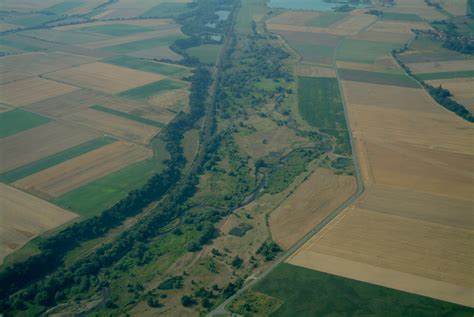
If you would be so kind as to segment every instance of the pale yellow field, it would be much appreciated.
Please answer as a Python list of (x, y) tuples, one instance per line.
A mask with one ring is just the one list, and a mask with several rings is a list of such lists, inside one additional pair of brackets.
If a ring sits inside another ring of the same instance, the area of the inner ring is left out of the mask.
[(332, 211), (344, 202), (349, 196), (355, 192), (356, 186), (355, 180), (353, 176), (337, 175), (327, 169), (319, 168), (305, 181), (296, 189), (292, 195), (271, 214), (270, 221), (270, 227), (272, 234), (272, 239), (281, 247), (285, 249), (289, 248), (319, 223)]
[(429, 84), (435, 87), (442, 85), (442, 87), (447, 89), (453, 94), (452, 98), (464, 106), (472, 112), (474, 112), (474, 78), (456, 78), (452, 79), (432, 80), (428, 81)]
[(296, 73), (298, 76), (315, 77), (332, 77), (330, 78), (336, 77), (336, 74), (334, 69), (333, 68), (329, 68), (314, 66), (309, 65), (305, 64), (299, 64), (296, 69)]
[(79, 88), (69, 85), (37, 77), (33, 77), (1, 85), (0, 86), (0, 101), (7, 104), (15, 106), (24, 106), (41, 101), (77, 90)]
[(140, 19), (136, 20), (123, 20), (101, 21), (89, 22), (85, 23), (70, 25), (57, 27), (53, 29), (60, 30), (69, 30), (80, 29), (80, 28), (96, 26), (111, 25), (121, 24), (141, 26), (153, 26), (164, 25), (173, 23), (171, 19)]
[(122, 142), (115, 142), (108, 145), (82, 155), (22, 179), (14, 183), (15, 186), (46, 197), (57, 197), (65, 193), (134, 163), (143, 160), (152, 155), (152, 151), (144, 147), (130, 143)]
[(66, 69), (48, 74), (46, 77), (55, 80), (64, 82), (81, 87), (102, 91), (109, 93), (116, 93), (130, 89), (163, 79), (166, 77), (160, 75), (131, 69), (108, 64), (97, 62)]
[(50, 53), (34, 52), (35, 53), (28, 53), (3, 57), (0, 58), (0, 69), (14, 71), (32, 75), (38, 75), (47, 73), (86, 63), (90, 63), (99, 59), (97, 58), (86, 56), (54, 52)]
[(13, 188), (4, 184), (0, 183), (0, 204), (1, 208), (0, 217), (0, 265), (6, 256), (15, 251), (32, 239), (42, 233), (61, 225), (78, 217), (77, 215), (49, 203), (24, 192)]
[(271, 31), (279, 31), (298, 32), (319, 33), (323, 33), (335, 35), (344, 35), (353, 34), (353, 32), (349, 30), (345, 29), (325, 28), (316, 27), (300, 26), (285, 24), (267, 23), (267, 28)]
[(144, 124), (117, 116), (106, 113), (101, 111), (97, 111), (92, 109), (87, 110), (64, 116), (64, 119), (72, 121), (93, 129), (97, 131), (101, 131), (107, 134), (113, 135), (130, 141), (142, 144), (148, 144), (152, 137), (158, 133), (161, 129), (154, 126)]
[(74, 125), (68, 125), (63, 123), (51, 122), (46, 124), (0, 139), (0, 172), (4, 172), (33, 162), (85, 142), (101, 135), (94, 131), (88, 129), (84, 129)]
[(415, 73), (429, 73), (446, 72), (463, 71), (474, 70), (474, 60), (451, 60), (453, 61), (432, 62), (408, 63), (407, 66)]

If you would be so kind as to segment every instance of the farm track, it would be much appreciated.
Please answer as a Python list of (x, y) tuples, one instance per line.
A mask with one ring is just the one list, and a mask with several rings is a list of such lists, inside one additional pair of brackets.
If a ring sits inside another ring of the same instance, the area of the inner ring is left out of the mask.
[[(340, 75), (337, 70), (336, 59), (337, 50), (340, 48), (341, 40), (337, 44), (333, 58), (333, 66), (336, 72), (336, 77), (341, 95), (341, 99), (343, 104), (347, 128), (349, 134), (351, 147), (355, 169), (357, 188), (356, 192), (351, 196), (347, 200), (334, 210), (317, 225), (283, 254), (274, 261), (270, 266), (251, 281), (245, 285), (233, 295), (228, 298), (208, 314), (205, 316), (210, 317), (223, 315), (227, 315), (230, 313), (226, 311), (225, 307), (246, 290), (249, 289), (268, 275), (279, 265), (285, 261), (314, 236), (322, 230), (343, 211), (351, 205), (364, 193), (365, 189), (364, 183), (362, 179), (358, 160), (353, 139), (352, 131), (349, 119), (347, 107), (342, 88)], [(240, 316), (236, 314), (232, 314), (232, 316)]]

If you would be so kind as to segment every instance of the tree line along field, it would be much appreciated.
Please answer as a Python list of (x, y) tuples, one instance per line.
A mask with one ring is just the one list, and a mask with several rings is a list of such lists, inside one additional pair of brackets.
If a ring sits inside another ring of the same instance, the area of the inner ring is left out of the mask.
[[(36, 26), (59, 17), (65, 18), (73, 14), (86, 14), (102, 2), (91, 0), (83, 3), (51, 1), (52, 6), (40, 9), (48, 11), (48, 19), (33, 15), (6, 19), (19, 27), (38, 27), (12, 34), (1, 34), (1, 40), (8, 46), (6, 56), (0, 57), (0, 98), (5, 107), (0, 114), (0, 148), (2, 152), (0, 175), (1, 182), (24, 190), (32, 195), (61, 206), (85, 219), (98, 214), (144, 184), (148, 178), (162, 169), (162, 162), (166, 156), (163, 149), (153, 155), (151, 140), (173, 119), (177, 112), (187, 109), (189, 84), (181, 79), (191, 74), (192, 68), (153, 60), (181, 57), (168, 49), (172, 42), (182, 36), (178, 26), (169, 18), (85, 22), (50, 28)], [(59, 221), (53, 225), (41, 226), (30, 235), (18, 237), (20, 243), (9, 242), (9, 247), (2, 259), (34, 237), (63, 223)], [(26, 10), (40, 8), (35, 2), (22, 1), (21, 6), (12, 2), (4, 5)], [(113, 53), (101, 53), (109, 50), (109, 45), (114, 52), (133, 54), (150, 50), (148, 59)], [(171, 5), (166, 9), (169, 14), (187, 9), (186, 2), (175, 7)], [(24, 217), (28, 217), (28, 209), (17, 210)], [(16, 205), (9, 205), (9, 212), (16, 212)]]

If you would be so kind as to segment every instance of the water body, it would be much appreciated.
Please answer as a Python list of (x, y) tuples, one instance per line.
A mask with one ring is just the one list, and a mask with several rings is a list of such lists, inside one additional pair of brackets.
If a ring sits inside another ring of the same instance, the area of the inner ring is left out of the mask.
[[(327, 11), (331, 11), (335, 8), (345, 3), (329, 3), (322, 0), (270, 0), (268, 4), (269, 8), (279, 8), (299, 10), (308, 10)], [(366, 5), (357, 5), (359, 6), (350, 5), (354, 7), (360, 8), (369, 7)]]

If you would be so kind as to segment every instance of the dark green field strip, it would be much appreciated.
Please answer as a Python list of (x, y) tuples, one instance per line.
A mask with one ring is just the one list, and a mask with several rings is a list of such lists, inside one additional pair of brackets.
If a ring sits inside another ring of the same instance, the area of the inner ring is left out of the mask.
[(404, 317), (461, 316), (472, 317), (474, 309), (430, 298), (380, 286), (350, 279), (288, 264), (283, 263), (252, 288), (256, 291), (283, 301), (282, 305), (269, 316), (275, 317), (308, 316), (390, 316)]
[(115, 57), (108, 58), (102, 61), (104, 62), (120, 66), (131, 68), (137, 70), (145, 71), (170, 76), (174, 76), (184, 74), (189, 71), (187, 68), (161, 63), (150, 61), (143, 59), (126, 56), (117, 56)]
[(144, 185), (153, 174), (162, 170), (162, 165), (153, 159), (149, 159), (129, 166), (62, 195), (53, 201), (59, 205), (77, 212), (83, 217), (87, 218), (99, 214), (100, 212), (113, 205), (133, 190), (139, 188)]
[(32, 163), (10, 171), (0, 175), (0, 181), (8, 183), (12, 183), (18, 180), (41, 171), (76, 157), (99, 148), (116, 141), (116, 140), (110, 137), (103, 136), (58, 153)]
[(465, 78), (470, 78), (474, 77), (474, 71), (457, 71), (453, 72), (443, 72), (433, 73), (415, 74), (416, 77), (422, 80), (429, 80), (444, 79)]
[(185, 83), (179, 82), (173, 80), (165, 79), (142, 86), (125, 91), (118, 94), (120, 96), (142, 101), (144, 101), (148, 98), (158, 94), (165, 91), (184, 88), (186, 85)]
[(26, 111), (18, 109), (14, 109), (9, 111), (0, 113), (0, 138), (4, 138), (22, 131), (36, 127), (47, 123), (51, 121), (51, 119), (47, 117), (39, 115)]
[(344, 110), (337, 80), (333, 78), (299, 77), (298, 86), (299, 110), (304, 120), (314, 127), (328, 129), (346, 129)]
[(417, 22), (423, 22), (423, 19), (419, 16), (417, 14), (407, 13), (386, 12), (383, 12), (383, 14), (382, 18), (385, 19), (398, 21)]
[(124, 112), (105, 107), (99, 105), (95, 105), (90, 108), (107, 113), (118, 116), (138, 122), (149, 125), (157, 127), (162, 128), (166, 125), (165, 124), (158, 121), (153, 120), (141, 117)]
[(399, 74), (385, 73), (365, 71), (361, 70), (347, 69), (339, 69), (339, 73), (344, 80), (355, 81), (376, 84), (398, 86), (402, 87), (415, 88), (420, 88), (417, 82), (407, 76), (403, 74)]

